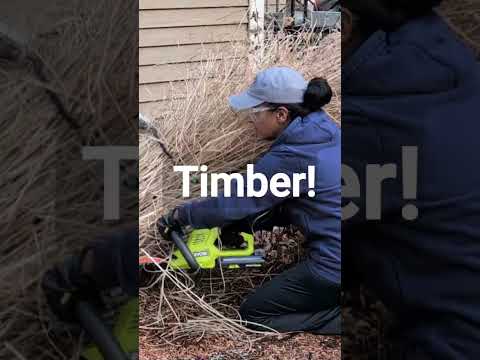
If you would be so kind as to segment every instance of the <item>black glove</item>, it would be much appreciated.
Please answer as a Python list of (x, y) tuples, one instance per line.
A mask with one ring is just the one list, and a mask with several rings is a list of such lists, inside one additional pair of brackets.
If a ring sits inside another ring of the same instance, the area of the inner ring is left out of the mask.
[(179, 220), (178, 215), (178, 209), (176, 208), (171, 211), (165, 215), (160, 218), (157, 222), (157, 228), (163, 238), (167, 240), (170, 240), (169, 236), (172, 231), (182, 232), (182, 225)]
[(241, 231), (249, 233), (263, 230), (270, 231), (276, 226), (281, 227), (286, 227), (292, 224), (287, 211), (288, 203), (285, 202), (270, 209), (247, 217), (241, 220), (235, 222), (225, 227), (226, 230), (239, 232)]
[(81, 254), (70, 256), (60, 264), (49, 270), (44, 275), (42, 281), (42, 288), (46, 296), (49, 307), (58, 318), (63, 321), (71, 322), (75, 322), (75, 302), (80, 299), (88, 301), (92, 303), (99, 303), (100, 297), (97, 292), (92, 279), (87, 275), (82, 272), (82, 261), (87, 250), (84, 250)]
[(240, 234), (242, 232), (248, 233), (252, 233), (251, 227), (252, 219), (249, 217), (242, 219), (229, 224), (221, 228), (221, 234), (222, 246), (226, 248), (241, 248), (245, 241)]

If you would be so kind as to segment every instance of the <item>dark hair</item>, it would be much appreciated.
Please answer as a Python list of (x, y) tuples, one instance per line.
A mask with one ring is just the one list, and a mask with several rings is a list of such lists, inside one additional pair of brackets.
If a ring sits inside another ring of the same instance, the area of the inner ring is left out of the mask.
[(292, 120), (299, 116), (304, 117), (313, 112), (319, 111), (327, 104), (331, 101), (333, 94), (332, 90), (326, 79), (322, 78), (314, 78), (309, 82), (303, 98), (303, 103), (297, 104), (269, 104), (275, 108), (284, 107), (289, 111), (290, 119)]
[(441, 4), (443, 0), (419, 0), (415, 1), (407, 0), (364, 0), (360, 1), (356, 0), (342, 0), (341, 5), (355, 13), (361, 18), (378, 27), (386, 31), (390, 31), (402, 25), (409, 20), (425, 15), (435, 7)]

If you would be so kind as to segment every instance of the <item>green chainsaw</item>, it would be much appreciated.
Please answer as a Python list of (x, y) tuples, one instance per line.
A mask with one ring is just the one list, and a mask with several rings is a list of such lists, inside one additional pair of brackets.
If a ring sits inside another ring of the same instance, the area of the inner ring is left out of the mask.
[(89, 336), (91, 343), (83, 351), (81, 355), (81, 359), (88, 360), (138, 360), (138, 323), (139, 319), (138, 296), (130, 300), (120, 307), (112, 327), (106, 325), (104, 321), (98, 314), (95, 309), (90, 303), (82, 301), (77, 302), (75, 308), (76, 317), (82, 327)]
[[(181, 231), (170, 231), (168, 236), (175, 246), (171, 259), (167, 265), (174, 270), (180, 270), (178, 269), (197, 271), (200, 269), (213, 269), (218, 265), (230, 269), (234, 269), (254, 267), (260, 267), (265, 262), (263, 250), (256, 250), (254, 244), (254, 238), (253, 234), (244, 232), (238, 232), (226, 234), (219, 228), (215, 227), (210, 229), (198, 229), (191, 231), (186, 237)], [(152, 258), (148, 256), (143, 256), (139, 258), (139, 265), (155, 263), (165, 263), (165, 260), (160, 258)], [(227, 236), (230, 240), (234, 237), (237, 244), (237, 248), (226, 247), (222, 246), (222, 237), (225, 242)]]

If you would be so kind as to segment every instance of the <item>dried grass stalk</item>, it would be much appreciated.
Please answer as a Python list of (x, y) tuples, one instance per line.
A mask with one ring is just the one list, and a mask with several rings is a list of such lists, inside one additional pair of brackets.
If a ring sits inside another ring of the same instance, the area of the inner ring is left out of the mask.
[(480, 5), (477, 0), (460, 0), (456, 1), (445, 1), (439, 10), (450, 26), (468, 46), (474, 50), (477, 58), (480, 57)]

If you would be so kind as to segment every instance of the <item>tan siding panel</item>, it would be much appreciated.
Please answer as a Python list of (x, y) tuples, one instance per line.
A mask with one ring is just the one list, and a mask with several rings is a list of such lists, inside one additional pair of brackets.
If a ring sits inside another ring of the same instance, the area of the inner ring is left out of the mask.
[[(139, 95), (139, 103), (150, 102), (171, 99), (182, 98), (186, 92), (186, 86), (194, 86), (196, 82), (195, 77), (198, 73), (200, 63), (194, 63), (190, 64), (174, 64), (154, 66), (141, 66), (139, 73), (140, 78)], [(242, 60), (238, 60), (238, 69), (243, 69), (245, 65)], [(241, 79), (245, 76), (239, 70), (237, 76)], [(214, 71), (208, 73), (214, 78), (217, 73)], [(223, 61), (218, 61), (219, 67)], [(189, 81), (180, 81), (189, 78)]]
[(140, 103), (139, 106), (139, 112), (140, 112), (150, 118), (154, 118), (158, 116), (164, 109), (162, 102), (149, 102), (145, 103)]
[(161, 65), (141, 66), (139, 70), (139, 83), (142, 84), (175, 81), (197, 77), (200, 67), (201, 63), (180, 63), (178, 64), (167, 64)]
[(185, 44), (194, 44), (218, 42), (229, 41), (240, 41), (247, 40), (248, 35), (247, 30), (247, 25), (222, 25), (218, 26), (181, 27), (178, 28), (152, 29), (142, 29), (139, 33), (139, 47), (172, 45)]
[(151, 102), (139, 103), (139, 111), (144, 114), (148, 117), (153, 119), (157, 118), (178, 106), (179, 106), (179, 100), (160, 100), (162, 101)]
[(154, 28), (177, 27), (190, 26), (213, 25), (233, 24), (246, 23), (247, 19), (247, 15), (246, 8), (223, 8), (201, 9), (164, 10), (146, 10), (140, 11), (139, 16), (140, 28)]
[(139, 51), (139, 65), (155, 65), (171, 63), (191, 62), (200, 61), (208, 59), (226, 59), (234, 56), (234, 48), (228, 43), (212, 43), (214, 44), (171, 46), (159, 47), (141, 48)]
[(172, 98), (172, 97), (181, 98), (185, 90), (185, 83), (181, 81), (170, 83), (168, 82), (152, 84), (142, 85), (139, 86), (139, 101), (140, 103), (160, 101)]
[(139, 5), (140, 9), (167, 9), (190, 8), (217, 7), (242, 6), (248, 6), (248, 0), (140, 0)]
[(144, 66), (140, 67), (139, 72), (139, 83), (142, 84), (152, 83), (173, 81), (180, 80), (184, 79), (187, 74), (187, 68), (185, 64), (167, 64), (169, 65), (148, 66)]

